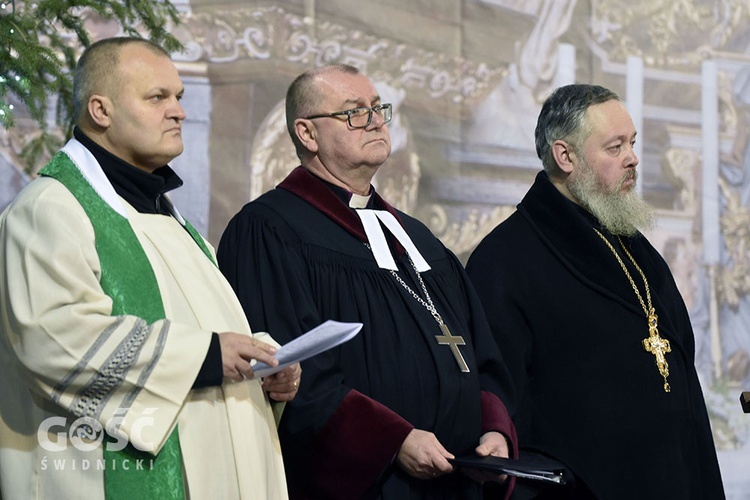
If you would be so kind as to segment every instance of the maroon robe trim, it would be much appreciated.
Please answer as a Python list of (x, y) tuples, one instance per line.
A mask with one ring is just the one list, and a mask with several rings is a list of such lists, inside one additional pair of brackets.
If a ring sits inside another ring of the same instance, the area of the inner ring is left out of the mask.
[[(393, 460), (407, 436), (415, 427), (399, 415), (377, 401), (355, 390), (350, 391), (316, 437), (314, 450), (307, 476), (316, 495), (331, 499), (343, 499), (360, 498), (373, 484)], [(361, 220), (323, 181), (309, 172), (304, 167), (298, 166), (277, 186), (298, 196), (362, 242), (368, 242)], [(374, 207), (388, 211), (403, 225), (397, 211), (374, 192)], [(395, 239), (391, 239), (397, 254), (402, 256), (404, 249)], [(347, 469), (340, 469), (343, 463)]]
[[(368, 242), (363, 225), (358, 215), (327, 187), (324, 181), (312, 174), (303, 167), (298, 166), (276, 187), (289, 191), (302, 199), (324, 214), (344, 229), (364, 243)], [(373, 200), (376, 209), (385, 210), (392, 214), (403, 227), (403, 224), (395, 208), (382, 199), (378, 193), (374, 192)], [(398, 258), (406, 251), (398, 241), (391, 237), (390, 239)]]
[(344, 500), (361, 498), (393, 460), (407, 436), (415, 427), (387, 407), (355, 390), (350, 391), (317, 436), (308, 476), (311, 482), (315, 498), (340, 499)]
[(518, 456), (518, 446), (516, 430), (511, 418), (505, 406), (496, 394), (482, 390), (480, 393), (482, 418), (482, 434), (492, 431), (498, 432), (504, 435), (512, 446), (510, 458)]
[[(397, 414), (377, 401), (355, 390), (351, 390), (316, 437), (313, 455), (307, 475), (314, 492), (330, 499), (342, 499), (360, 498), (393, 461), (404, 441), (414, 426)], [(308, 203), (362, 242), (368, 242), (361, 220), (323, 181), (309, 172), (303, 166), (298, 166), (277, 186), (294, 194)], [(482, 433), (495, 430), (506, 436), (512, 447), (511, 456), (518, 456), (516, 432), (506, 408), (496, 395), (482, 390), (481, 395), (482, 417)], [(373, 201), (376, 208), (387, 210), (404, 226), (396, 210), (375, 192)], [(406, 251), (395, 239), (390, 238), (398, 257)], [(514, 481), (510, 480), (507, 495), (512, 492)], [(346, 469), (342, 471), (341, 464), (346, 464)]]
[[(519, 456), (518, 442), (516, 430), (511, 418), (505, 406), (502, 402), (495, 394), (483, 390), (480, 394), (481, 401), (482, 423), (482, 434), (492, 431), (498, 432), (505, 436), (510, 445), (509, 454), (509, 458), (514, 458)], [(504, 500), (508, 500), (514, 490), (516, 478), (510, 476), (504, 485), (505, 489)]]

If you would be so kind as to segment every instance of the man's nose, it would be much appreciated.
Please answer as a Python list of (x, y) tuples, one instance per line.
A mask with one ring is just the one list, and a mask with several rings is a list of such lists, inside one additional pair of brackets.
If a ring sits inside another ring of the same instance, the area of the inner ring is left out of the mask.
[(186, 118), (186, 114), (182, 105), (179, 100), (175, 99), (174, 104), (170, 108), (168, 118), (175, 118), (181, 121)]
[(626, 167), (636, 167), (639, 163), (639, 159), (635, 149), (634, 145), (630, 145), (627, 150), (626, 163)]

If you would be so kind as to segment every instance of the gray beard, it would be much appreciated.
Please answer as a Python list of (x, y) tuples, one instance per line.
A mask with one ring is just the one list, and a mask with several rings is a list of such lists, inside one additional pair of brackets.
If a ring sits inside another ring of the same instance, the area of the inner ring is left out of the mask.
[(651, 207), (633, 190), (621, 194), (620, 188), (628, 177), (623, 177), (622, 181), (611, 191), (605, 189), (600, 185), (593, 169), (587, 162), (585, 158), (581, 158), (581, 166), (576, 177), (568, 185), (569, 190), (582, 206), (598, 219), (604, 228), (614, 235), (633, 236), (641, 230), (651, 229), (655, 223)]

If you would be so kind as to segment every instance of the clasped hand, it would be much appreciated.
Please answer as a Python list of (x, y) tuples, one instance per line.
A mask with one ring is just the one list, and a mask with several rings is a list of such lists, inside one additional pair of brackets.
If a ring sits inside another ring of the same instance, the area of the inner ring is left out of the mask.
[[(448, 460), (456, 457), (447, 451), (432, 432), (417, 429), (413, 429), (404, 441), (397, 455), (396, 461), (407, 473), (416, 478), (423, 479), (430, 479), (453, 472), (455, 469)], [(479, 445), (474, 452), (479, 456), (488, 456), (509, 457), (508, 444), (504, 436), (497, 432), (488, 432), (481, 436)], [(472, 470), (465, 470), (466, 475), (479, 482), (489, 481), (504, 482), (508, 476), (494, 474)]]

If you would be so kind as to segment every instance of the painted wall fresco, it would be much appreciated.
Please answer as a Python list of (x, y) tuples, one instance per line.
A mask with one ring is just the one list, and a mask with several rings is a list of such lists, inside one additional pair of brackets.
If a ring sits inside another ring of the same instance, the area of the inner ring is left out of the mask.
[[(375, 177), (378, 189), (391, 203), (425, 221), (447, 246), (465, 260), (479, 240), (513, 211), (541, 167), (534, 151), (533, 131), (541, 102), (552, 88), (570, 82), (590, 82), (610, 87), (624, 99), (637, 125), (642, 195), (657, 209), (658, 227), (647, 236), (667, 259), (690, 311), (696, 335), (697, 356), (729, 498), (750, 498), (750, 415), (742, 414), (737, 397), (750, 386), (750, 3), (738, 0), (651, 0), (647, 1), (573, 0), (381, 0), (377, 2), (282, 0), (273, 2), (196, 0), (179, 2), (184, 21), (173, 30), (188, 50), (174, 56), (186, 86), (185, 153), (172, 163), (187, 183), (174, 197), (184, 214), (216, 245), (228, 219), (246, 203), (272, 187), (298, 164), (284, 124), (283, 101), (287, 85), (304, 69), (339, 61), (357, 66), (374, 81), (384, 100), (394, 104), (393, 156)], [(0, 207), (27, 182), (16, 155), (34, 128), (21, 122), (17, 128), (0, 133)], [(91, 30), (100, 37), (116, 35), (111, 26), (90, 17)]]

